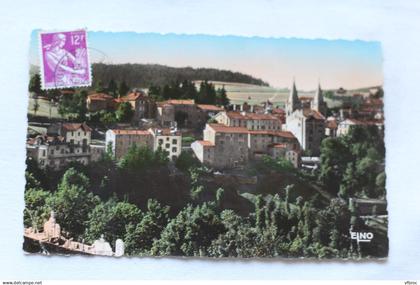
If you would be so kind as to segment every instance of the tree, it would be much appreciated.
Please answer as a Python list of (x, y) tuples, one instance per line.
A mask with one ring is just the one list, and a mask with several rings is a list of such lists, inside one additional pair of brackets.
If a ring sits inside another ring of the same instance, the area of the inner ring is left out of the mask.
[(262, 159), (262, 162), (257, 165), (258, 170), (262, 172), (293, 172), (296, 170), (295, 169), (292, 163), (283, 157), (274, 158), (270, 157), (272, 156), (264, 155)]
[(195, 86), (194, 82), (188, 80), (184, 80), (181, 85), (180, 90), (181, 95), (180, 96), (181, 99), (196, 99), (197, 95), (197, 90)]
[(134, 113), (134, 111), (131, 104), (128, 102), (123, 102), (121, 103), (120, 103), (115, 114), (116, 120), (119, 122), (130, 122), (133, 117)]
[(58, 186), (58, 190), (53, 195), (47, 199), (46, 203), (47, 207), (55, 212), (57, 221), (61, 226), (64, 231), (68, 231), (75, 237), (80, 236), (85, 231), (85, 224), (88, 219), (88, 214), (99, 202), (99, 198), (88, 192), (89, 180), (85, 175), (77, 171), (73, 168), (69, 168), (65, 173), (61, 182)]
[(175, 165), (177, 168), (183, 171), (187, 171), (192, 167), (198, 167), (200, 164), (197, 158), (190, 152), (182, 151), (181, 153), (176, 160)]
[(215, 104), (216, 102), (216, 92), (213, 84), (208, 82), (209, 81), (202, 81), (200, 85), (200, 88), (197, 97), (196, 103), (203, 104)]
[(353, 160), (350, 151), (340, 138), (327, 138), (322, 141), (320, 151), (321, 152), (320, 159), (320, 170), (319, 179), (321, 183), (325, 186), (326, 190), (332, 193), (336, 194), (339, 190), (339, 186), (342, 179), (343, 174), (347, 167), (347, 163)]
[(39, 74), (37, 73), (31, 76), (29, 86), (28, 88), (29, 92), (33, 92), (34, 93), (38, 96), (42, 95), (44, 93), (41, 89), (41, 79)]
[(340, 185), (340, 190), (338, 194), (339, 197), (344, 199), (348, 199), (348, 198), (353, 196), (356, 188), (357, 188), (358, 184), (357, 180), (355, 178), (354, 164), (350, 162), (350, 163), (347, 164), (347, 167), (344, 173), (341, 184)]
[(114, 244), (117, 239), (124, 239), (127, 232), (126, 230), (129, 226), (138, 224), (141, 219), (141, 212), (136, 205), (125, 202), (117, 202), (115, 196), (105, 203), (101, 203), (96, 206), (89, 215), (85, 235), (86, 238), (90, 243), (97, 239), (103, 234), (107, 240)]
[(152, 169), (154, 167), (165, 165), (169, 160), (167, 156), (167, 152), (161, 149), (155, 151), (151, 150), (146, 146), (137, 147), (137, 145), (133, 145), (121, 159), (118, 163), (118, 167), (121, 171), (126, 172), (137, 173), (142, 170), (148, 169)]
[(127, 231), (124, 239), (125, 243), (126, 252), (130, 255), (134, 255), (149, 254), (154, 242), (159, 239), (162, 231), (168, 223), (168, 218), (169, 206), (163, 206), (157, 201), (153, 199), (149, 199), (147, 203), (147, 212), (145, 212), (140, 222), (136, 225), (131, 224), (127, 227)]
[(221, 106), (228, 107), (230, 103), (230, 101), (228, 97), (227, 96), (226, 91), (223, 84), (223, 87), (218, 89), (216, 93), (216, 104)]
[(334, 97), (334, 92), (330, 90), (328, 90), (324, 92), (324, 97), (326, 98), (333, 99)]
[(36, 116), (37, 110), (38, 112), (40, 106), (38, 102), (38, 98), (35, 98), (34, 101), (32, 109), (34, 113), (34, 116)]
[(115, 99), (117, 96), (117, 91), (118, 87), (116, 83), (113, 79), (111, 79), (108, 84), (107, 90)]
[(44, 222), (48, 219), (48, 213), (49, 215), (48, 209), (46, 206), (46, 202), (52, 194), (48, 192), (39, 187), (30, 188), (25, 191), (25, 196), (24, 198), (25, 202), (24, 217), (24, 226), (33, 228), (37, 231), (41, 230)]
[(225, 210), (220, 214), (222, 226), (227, 230), (214, 239), (208, 249), (209, 255), (215, 257), (256, 257), (256, 245), (258, 238), (258, 231), (253, 228), (247, 220), (239, 216), (232, 210)]
[(386, 192), (385, 185), (386, 187), (386, 176), (385, 172), (382, 172), (378, 174), (375, 180), (376, 188), (377, 186), (376, 191), (378, 196), (381, 197), (385, 196)]
[(262, 230), (265, 226), (265, 214), (263, 206), (264, 201), (261, 195), (259, 195), (256, 197), (255, 208), (255, 224), (257, 229)]
[(124, 96), (127, 95), (127, 94), (130, 89), (126, 82), (124, 81), (120, 82), (120, 83), (118, 87), (118, 92), (120, 96)]
[(86, 103), (87, 92), (83, 89), (82, 91), (74, 93), (73, 95), (66, 95), (62, 96), (59, 105), (58, 111), (61, 116), (73, 116), (76, 120), (83, 121), (85, 120), (87, 110)]
[(116, 123), (117, 121), (116, 117), (114, 112), (109, 112), (102, 110), (100, 113), (100, 122), (105, 125), (108, 126)]
[(152, 254), (165, 255), (203, 256), (207, 255), (207, 249), (213, 240), (220, 234), (225, 231), (224, 227), (215, 211), (206, 203), (195, 207), (189, 205), (178, 213), (178, 214), (175, 218), (171, 220), (162, 232), (160, 239), (154, 242), (152, 249)]
[(106, 91), (105, 86), (104, 88), (104, 84), (102, 80), (98, 80), (96, 83), (95, 87), (95, 91), (98, 93), (102, 93)]

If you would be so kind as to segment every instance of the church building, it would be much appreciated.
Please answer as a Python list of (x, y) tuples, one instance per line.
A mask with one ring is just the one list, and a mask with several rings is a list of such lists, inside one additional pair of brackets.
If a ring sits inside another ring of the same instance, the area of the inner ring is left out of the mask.
[(303, 150), (307, 151), (308, 154), (312, 156), (318, 156), (320, 152), (320, 148), (321, 142), (325, 135), (325, 118), (327, 107), (323, 99), (323, 93), (319, 84), (314, 97), (311, 99), (310, 107), (303, 104), (299, 98), (295, 83), (294, 81), (286, 105), (286, 129), (292, 133), (298, 140)]

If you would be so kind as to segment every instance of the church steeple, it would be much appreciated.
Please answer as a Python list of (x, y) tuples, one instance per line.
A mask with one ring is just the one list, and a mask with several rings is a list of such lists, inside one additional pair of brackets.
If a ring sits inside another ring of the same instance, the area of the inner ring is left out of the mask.
[(321, 88), (319, 81), (318, 83), (318, 87), (312, 102), (312, 109), (313, 109), (323, 114), (324, 114), (325, 110), (325, 103), (323, 97), (323, 92)]
[(296, 110), (300, 108), (301, 103), (298, 97), (298, 93), (296, 87), (295, 81), (293, 78), (293, 82), (291, 90), (290, 88), (290, 93), (288, 98), (286, 107), (287, 115), (288, 116)]

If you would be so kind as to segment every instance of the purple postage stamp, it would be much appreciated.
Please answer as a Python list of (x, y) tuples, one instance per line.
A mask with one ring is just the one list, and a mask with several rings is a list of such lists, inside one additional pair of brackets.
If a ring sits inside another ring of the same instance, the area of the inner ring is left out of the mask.
[(66, 88), (90, 86), (92, 81), (89, 57), (87, 43), (87, 35), (86, 30), (80, 29), (81, 30), (50, 32), (40, 32), (39, 37), (40, 47), (41, 71), (42, 85), (43, 89)]

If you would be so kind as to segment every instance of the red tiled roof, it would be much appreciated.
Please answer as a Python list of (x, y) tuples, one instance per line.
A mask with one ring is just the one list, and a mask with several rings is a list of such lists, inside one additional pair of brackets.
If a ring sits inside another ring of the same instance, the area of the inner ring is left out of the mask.
[(285, 110), (281, 108), (274, 108), (272, 111), (273, 114), (285, 114)]
[(81, 128), (83, 130), (87, 132), (89, 132), (93, 130), (85, 123), (63, 123), (62, 126), (63, 129), (67, 131), (75, 131)]
[(276, 144), (272, 144), (268, 147), (279, 148), (287, 148), (288, 146), (288, 145), (283, 143), (280, 143)]
[(291, 132), (287, 131), (277, 131), (259, 130), (252, 130), (248, 132), (252, 135), (269, 135), (281, 137), (292, 139), (296, 139), (296, 137)]
[(113, 129), (111, 131), (118, 135), (151, 135), (151, 133), (149, 131), (145, 130), (138, 130), (120, 129)]
[(60, 93), (63, 95), (71, 95), (75, 93), (75, 91), (73, 90), (60, 90)]
[(301, 96), (300, 95), (299, 100), (304, 101), (312, 101), (313, 99), (313, 97), (307, 96)]
[(208, 126), (209, 126), (217, 132), (224, 133), (248, 133), (248, 129), (244, 127), (234, 127), (228, 126), (221, 124), (208, 124)]
[(132, 92), (127, 95), (120, 98), (119, 97), (119, 101), (123, 102), (134, 101), (135, 101), (140, 98), (145, 96), (145, 94), (141, 92), (137, 91), (138, 92)]
[(51, 136), (43, 135), (39, 135), (34, 138), (30, 138), (27, 140), (27, 144), (32, 145), (36, 144), (38, 139), (41, 139), (42, 143), (63, 143), (65, 142), (65, 138), (61, 136)]
[(160, 133), (159, 135), (167, 136), (176, 135), (178, 136), (181, 135), (181, 132), (177, 130), (176, 132), (171, 132), (171, 129), (169, 128), (152, 128), (148, 130), (154, 133), (157, 133), (155, 132), (160, 131)]
[(220, 107), (214, 105), (202, 104), (197, 104), (197, 107), (200, 109), (208, 111), (223, 111), (224, 109)]
[(176, 105), (194, 105), (195, 103), (195, 101), (193, 100), (186, 100), (180, 99), (182, 100), (174, 99), (169, 99), (171, 100), (167, 100), (166, 103)]
[(195, 141), (203, 146), (214, 146), (214, 144), (212, 142), (203, 140), (197, 140), (199, 141)]
[(91, 100), (96, 100), (107, 101), (115, 99), (112, 96), (105, 93), (95, 93), (87, 96)]
[(319, 112), (318, 111), (307, 108), (303, 110), (303, 115), (306, 117), (312, 117), (317, 120), (325, 120), (325, 117)]
[(232, 119), (249, 120), (279, 120), (278, 118), (272, 115), (268, 114), (247, 113), (233, 112), (227, 112), (227, 116)]

